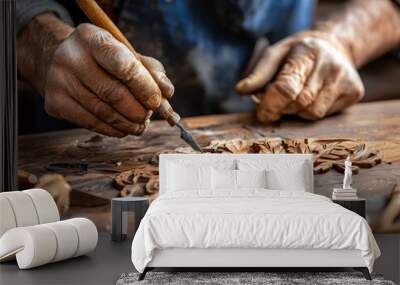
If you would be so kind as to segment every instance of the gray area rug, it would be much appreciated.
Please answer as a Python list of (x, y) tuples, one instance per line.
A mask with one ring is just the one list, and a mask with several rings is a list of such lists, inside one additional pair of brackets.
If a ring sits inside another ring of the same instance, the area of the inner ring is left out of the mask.
[(122, 274), (116, 285), (126, 285), (141, 284), (139, 285), (152, 284), (162, 285), (165, 284), (177, 285), (196, 284), (211, 284), (215, 285), (220, 284), (224, 285), (261, 284), (273, 285), (277, 284), (282, 285), (312, 284), (337, 285), (356, 285), (360, 284), (377, 285), (396, 285), (392, 281), (384, 280), (380, 275), (372, 275), (373, 281), (366, 280), (361, 273), (357, 272), (267, 272), (148, 272), (144, 280), (138, 281), (139, 273), (134, 273)]

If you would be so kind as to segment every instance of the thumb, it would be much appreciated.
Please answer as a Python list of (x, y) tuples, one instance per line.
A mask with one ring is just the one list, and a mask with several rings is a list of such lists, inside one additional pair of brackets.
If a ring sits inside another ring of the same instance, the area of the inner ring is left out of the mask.
[(239, 94), (246, 95), (253, 93), (258, 90), (264, 87), (272, 78), (277, 71), (282, 61), (287, 54), (289, 50), (290, 46), (285, 41), (274, 45), (267, 49), (266, 50), (256, 65), (253, 71), (246, 77), (238, 82), (236, 86), (236, 90)]

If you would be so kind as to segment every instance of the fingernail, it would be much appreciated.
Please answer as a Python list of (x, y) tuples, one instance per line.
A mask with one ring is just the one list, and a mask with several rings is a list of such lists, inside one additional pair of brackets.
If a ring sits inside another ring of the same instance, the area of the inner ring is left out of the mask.
[(150, 123), (150, 120), (146, 120), (143, 124), (140, 124), (138, 129), (136, 133), (136, 135), (140, 135), (144, 133), (147, 129)]
[(137, 132), (136, 130), (135, 135), (141, 135), (143, 132), (145, 128), (144, 124), (140, 124), (138, 127)]
[(258, 94), (253, 94), (252, 93), (251, 98), (257, 105), (261, 103), (261, 96)]
[(151, 110), (149, 111), (148, 112), (148, 113), (146, 117), (145, 118), (145, 122), (146, 120), (150, 120), (150, 119), (153, 114), (153, 111)]

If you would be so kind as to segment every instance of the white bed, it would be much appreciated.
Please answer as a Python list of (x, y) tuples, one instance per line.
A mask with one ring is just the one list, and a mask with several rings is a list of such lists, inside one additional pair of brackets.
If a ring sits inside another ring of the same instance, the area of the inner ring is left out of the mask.
[[(374, 261), (381, 253), (365, 219), (322, 196), (313, 194), (313, 178), (312, 155), (261, 154), (166, 154), (160, 156), (160, 196), (153, 202), (142, 221), (134, 238), (132, 246), (132, 261), (137, 270), (142, 273), (141, 279), (149, 269), (156, 267), (297, 267), (352, 267), (361, 269), (367, 279), (372, 269)], [(235, 176), (234, 187), (227, 182), (231, 174)], [(265, 186), (258, 185), (265, 182)], [(190, 175), (195, 170), (195, 175)]]

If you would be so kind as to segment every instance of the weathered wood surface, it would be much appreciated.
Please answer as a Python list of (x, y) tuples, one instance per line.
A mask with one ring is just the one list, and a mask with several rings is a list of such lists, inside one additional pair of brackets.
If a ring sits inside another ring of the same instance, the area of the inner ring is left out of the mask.
[[(211, 140), (240, 138), (247, 139), (265, 137), (300, 138), (352, 138), (367, 141), (367, 145), (382, 150), (384, 157), (384, 162), (371, 169), (361, 169), (358, 175), (353, 176), (353, 186), (359, 190), (359, 195), (375, 202), (369, 212), (379, 211), (383, 208), (384, 198), (389, 195), (395, 184), (400, 182), (400, 99), (375, 103), (365, 103), (356, 105), (340, 115), (333, 116), (317, 122), (308, 122), (290, 118), (278, 123), (269, 125), (260, 125), (255, 122), (253, 115), (249, 113), (207, 116), (187, 118), (185, 122), (201, 145), (206, 146)], [(73, 190), (72, 201), (85, 201), (91, 204), (100, 204), (120, 194), (113, 184), (113, 177), (120, 172), (145, 164), (158, 152), (172, 150), (180, 146), (187, 146), (179, 138), (179, 132), (163, 121), (154, 121), (145, 135), (138, 137), (131, 136), (122, 139), (106, 138), (100, 140), (92, 139), (95, 133), (80, 129), (23, 136), (19, 138), (19, 168), (37, 175), (54, 172), (65, 175)], [(316, 193), (330, 196), (333, 187), (341, 186), (343, 175), (332, 170), (324, 174), (314, 176)]]

